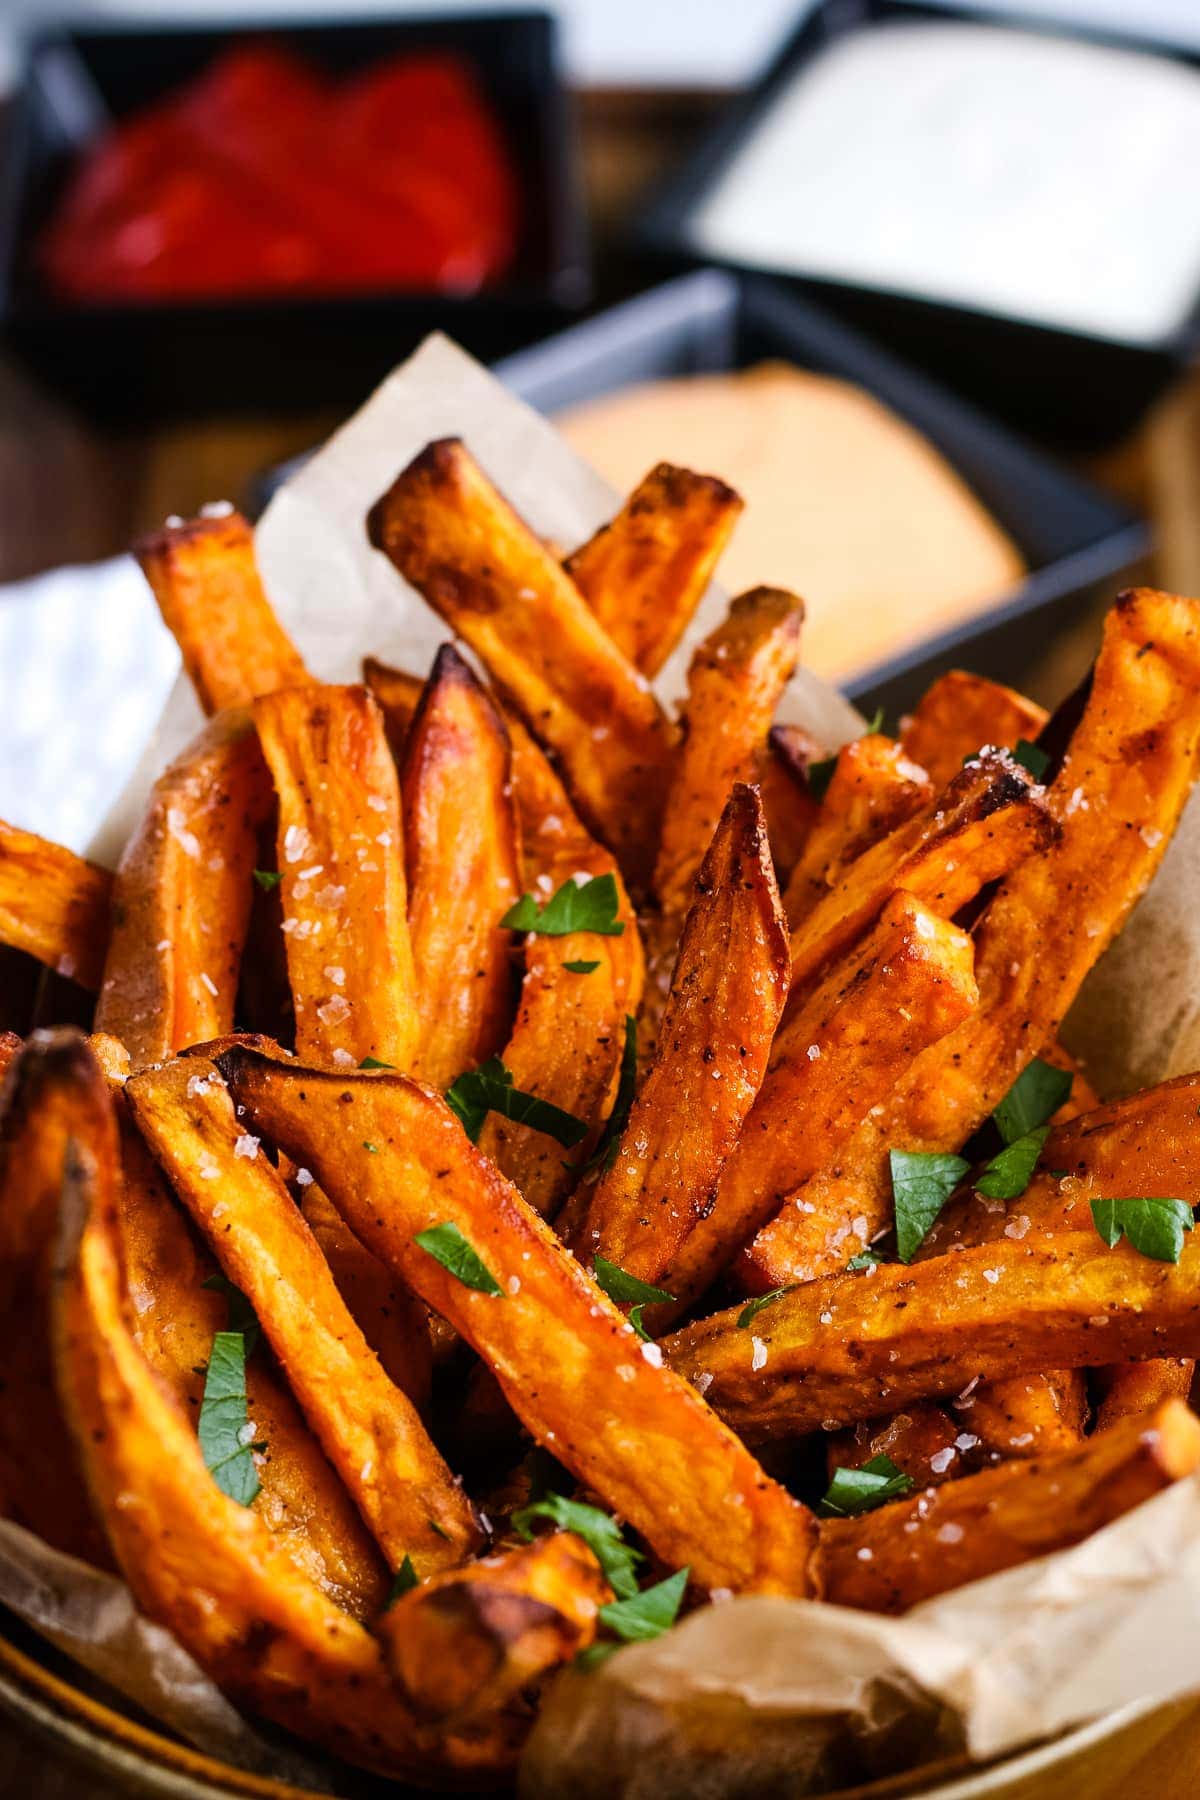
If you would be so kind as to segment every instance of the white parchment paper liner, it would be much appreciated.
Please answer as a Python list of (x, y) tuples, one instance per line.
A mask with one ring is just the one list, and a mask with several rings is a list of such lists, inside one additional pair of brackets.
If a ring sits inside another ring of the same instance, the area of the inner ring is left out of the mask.
[[(553, 1690), (527, 1755), (523, 1789), (529, 1796), (721, 1796), (773, 1792), (776, 1772), (791, 1795), (824, 1790), (852, 1754), (875, 1774), (964, 1748), (988, 1759), (1147, 1696), (1200, 1688), (1200, 1482), (1185, 1481), (1074, 1549), (927, 1603), (902, 1620), (884, 1620), (807, 1602), (747, 1599), (705, 1609), (658, 1642), (626, 1648), (587, 1678), (567, 1674)], [(364, 513), (404, 464), (432, 438), (458, 434), (533, 528), (559, 544), (576, 545), (613, 513), (616, 497), (543, 421), (446, 339), (433, 336), (273, 499), (257, 534), (267, 591), (314, 672), (327, 680), (355, 679), (366, 651), (420, 673), (447, 634), (438, 619), (365, 539)], [(1200, 1063), (1200, 813), (1193, 807), (1156, 883), (1077, 1010), (1074, 1033), (1104, 1088), (1119, 1090)], [(8, 1527), (0, 1528), (0, 1600), (177, 1730), (238, 1763), (259, 1756), (259, 1741), (161, 1630), (135, 1618), (120, 1584), (90, 1573), (75, 1590), (58, 1565), (48, 1607), (45, 1549)], [(155, 775), (200, 727), (197, 705), (181, 680), (132, 781), (94, 847), (108, 861), (117, 856)], [(801, 673), (780, 710), (833, 748), (862, 728), (854, 709), (813, 676)], [(678, 700), (692, 646), (722, 617), (726, 598), (714, 587), (658, 683), (664, 701)]]

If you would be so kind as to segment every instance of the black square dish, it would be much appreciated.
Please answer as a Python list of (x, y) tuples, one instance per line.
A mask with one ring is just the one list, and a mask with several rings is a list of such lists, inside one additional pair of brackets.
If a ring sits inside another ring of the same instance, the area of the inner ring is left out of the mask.
[[(898, 413), (939, 449), (1021, 551), (1030, 572), (1014, 590), (996, 596), (995, 605), (856, 677), (846, 689), (869, 712), (878, 704), (893, 718), (910, 706), (934, 677), (959, 664), (1002, 681), (1015, 682), (1026, 672), (1047, 636), (1082, 611), (1100, 583), (1110, 587), (1148, 547), (1148, 529), (1136, 515), (866, 339), (773, 281), (709, 270), (676, 279), (501, 362), (494, 371), (509, 388), (540, 411), (550, 414), (637, 382), (744, 367), (772, 357), (855, 383)], [(737, 470), (716, 471), (737, 485)]]
[[(399, 17), (344, 24), (281, 24), (154, 28), (130, 24), (51, 28), (27, 46), (23, 79), (10, 107), (0, 177), (0, 308), (6, 340), (47, 382), (99, 417), (139, 420), (225, 411), (312, 409), (353, 403), (432, 328), (444, 328), (480, 356), (495, 356), (561, 323), (588, 298), (588, 274), (573, 122), (558, 68), (556, 24), (547, 12)], [(191, 81), (230, 46), (249, 41), (284, 47), (321, 74), (343, 77), (402, 53), (432, 51), (456, 55), (474, 72), (510, 153), (520, 190), (521, 222), (515, 261), (504, 282), (468, 295), (413, 291), (192, 302), (69, 303), (50, 296), (34, 265), (33, 246), (78, 152), (110, 121), (119, 122)]]
[[(1128, 432), (1157, 393), (1192, 358), (1200, 341), (1200, 292), (1177, 327), (1154, 341), (1133, 343), (956, 304), (828, 276), (809, 276), (757, 263), (757, 272), (772, 274), (878, 338), (1000, 416), (1046, 442), (1082, 449), (1110, 444)], [(694, 238), (699, 208), (763, 124), (775, 101), (829, 49), (851, 35), (879, 28), (959, 21), (1157, 54), (1197, 70), (1200, 58), (1176, 47), (1136, 36), (1137, 8), (1129, 8), (1130, 30), (1119, 34), (988, 12), (984, 7), (921, 3), (917, 0), (818, 0), (754, 86), (737, 100), (684, 165), (649, 198), (633, 227), (635, 244), (661, 271), (724, 260)]]

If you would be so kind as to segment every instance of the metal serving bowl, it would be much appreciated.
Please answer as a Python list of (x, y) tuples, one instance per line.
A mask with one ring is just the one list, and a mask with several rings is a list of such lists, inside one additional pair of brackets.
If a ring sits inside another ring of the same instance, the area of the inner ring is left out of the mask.
[[(1144, 1701), (1092, 1722), (1053, 1741), (981, 1769), (946, 1764), (838, 1793), (837, 1800), (988, 1800), (1075, 1800), (1083, 1793), (1096, 1800), (1179, 1800), (1195, 1792), (1193, 1776), (1200, 1765), (1200, 1702), (1189, 1698), (1162, 1704)], [(296, 1787), (271, 1778), (236, 1770), (87, 1694), (0, 1635), (0, 1709), (45, 1743), (47, 1757), (85, 1765), (117, 1792), (175, 1800), (228, 1800), (229, 1795), (271, 1800), (342, 1800), (347, 1793), (405, 1793), (403, 1785), (355, 1779), (337, 1791)]]

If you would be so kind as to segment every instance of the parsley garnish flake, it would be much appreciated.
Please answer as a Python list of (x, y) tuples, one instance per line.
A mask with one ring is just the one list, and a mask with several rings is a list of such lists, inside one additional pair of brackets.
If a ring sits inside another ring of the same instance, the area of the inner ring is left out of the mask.
[(914, 1485), (913, 1479), (897, 1467), (887, 1455), (881, 1454), (871, 1459), (860, 1468), (838, 1467), (818, 1508), (821, 1515), (829, 1517), (851, 1517), (871, 1510), (911, 1491)]
[(502, 1290), (495, 1278), (456, 1224), (444, 1222), (416, 1234), (414, 1242), (465, 1286), (493, 1297), (502, 1296)]
[(626, 926), (618, 917), (619, 897), (615, 875), (609, 872), (578, 883), (573, 878), (565, 882), (544, 905), (540, 907), (533, 894), (527, 893), (505, 913), (500, 922), (502, 928), (545, 936), (565, 936), (582, 930), (608, 936), (621, 936)]
[(1097, 1199), (1090, 1203), (1096, 1231), (1111, 1249), (1123, 1234), (1135, 1250), (1146, 1257), (1163, 1262), (1178, 1263), (1183, 1247), (1184, 1233), (1193, 1229), (1194, 1221), (1193, 1210), (1187, 1202), (1178, 1198), (1143, 1197), (1139, 1198)]
[(511, 1120), (542, 1132), (569, 1148), (581, 1142), (588, 1132), (587, 1124), (569, 1112), (514, 1086), (512, 1074), (498, 1057), (492, 1057), (479, 1068), (459, 1076), (445, 1094), (446, 1100), (463, 1125), (472, 1142), (476, 1142), (488, 1113), (494, 1111)]

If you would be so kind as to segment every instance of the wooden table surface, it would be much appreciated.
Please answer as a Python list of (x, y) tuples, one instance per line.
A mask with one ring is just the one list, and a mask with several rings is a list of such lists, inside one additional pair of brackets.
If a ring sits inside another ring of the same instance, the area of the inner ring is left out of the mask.
[[(321, 440), (340, 419), (327, 413), (209, 419), (137, 432), (98, 432), (36, 386), (0, 351), (0, 583), (61, 564), (112, 555), (172, 511), (187, 515), (215, 497), (242, 498), (257, 471)], [(602, 300), (628, 290), (629, 276), (613, 249), (615, 232), (635, 195), (687, 149), (723, 103), (720, 95), (595, 93), (579, 99), (586, 179)], [(1157, 528), (1152, 578), (1175, 591), (1200, 593), (1200, 377), (1199, 370), (1166, 396), (1129, 442), (1087, 468), (1094, 477), (1141, 508)], [(129, 1792), (64, 1759), (23, 1728), (0, 1718), (0, 1800), (119, 1800)], [(1125, 1784), (1121, 1800), (1179, 1800), (1200, 1790), (1200, 1760), (1174, 1738)]]

